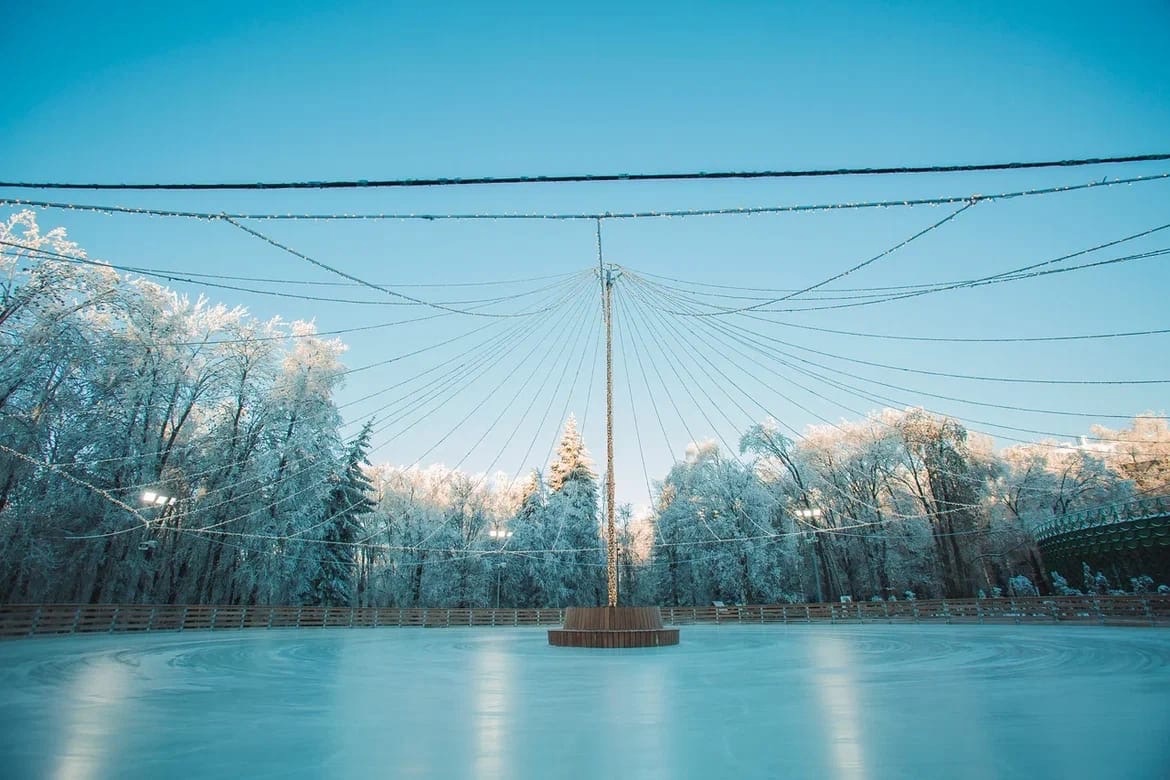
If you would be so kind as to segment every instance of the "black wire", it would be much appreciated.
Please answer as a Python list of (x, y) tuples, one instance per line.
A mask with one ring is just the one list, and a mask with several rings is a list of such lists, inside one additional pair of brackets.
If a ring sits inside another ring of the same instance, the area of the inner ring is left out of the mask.
[[(742, 216), (749, 215), (962, 204), (971, 200), (971, 194), (927, 198), (835, 203), (618, 212), (534, 213), (369, 213), (363, 214), (219, 213), (117, 206), (109, 206), (0, 197), (0, 205), (27, 206), (38, 208), (195, 219), (210, 221), (228, 218), (243, 220), (303, 220), (326, 221), (381, 220), (418, 220), (429, 221), (452, 220), (552, 220), (643, 219), (706, 216)], [(1080, 184), (1049, 187), (979, 196), (983, 201), (1002, 200), (1169, 179), (1170, 172), (1151, 175), (1109, 180), (1103, 179)]]
[[(416, 299), (409, 299), (405, 301), (380, 301), (317, 296), (273, 290), (268, 290), (206, 281), (215, 278), (234, 278), (208, 274), (184, 274), (164, 270), (122, 265), (73, 256), (41, 248), (34, 248), (0, 239), (0, 245), (22, 249), (22, 253), (0, 252), (5, 255), (44, 260), (49, 259), (92, 267), (105, 268), (173, 282), (179, 282), (205, 287), (235, 291), (287, 299), (355, 305), (386, 306), (427, 306), (443, 309), (448, 313), (474, 314), (478, 316), (500, 317), (515, 316), (507, 314), (491, 314), (474, 311), (492, 304), (527, 296), (557, 287), (563, 282), (524, 292), (484, 299), (426, 302)], [(448, 304), (479, 304), (469, 311), (448, 308)]]
[[(468, 419), (480, 409), (508, 382), (512, 379), (515, 371), (511, 371), (505, 374), (504, 378), (486, 394), (482, 400), (477, 404), (453, 427), (414, 461), (416, 465), (445, 441), (466, 423)], [(533, 347), (521, 360), (517, 367), (527, 362), (540, 346), (540, 340)], [(543, 357), (537, 367), (543, 363)], [(565, 318), (571, 321), (571, 316)]]
[[(698, 320), (706, 323), (712, 328), (755, 351), (786, 367), (867, 401), (898, 406), (917, 405), (905, 403), (905, 401), (863, 391), (847, 383), (829, 379), (822, 375), (791, 363), (773, 353), (787, 354), (774, 347), (769, 347), (753, 340), (746, 340), (728, 331), (729, 326), (722, 321)], [(1077, 435), (1002, 425), (972, 418), (945, 414), (923, 407), (924, 411), (940, 416), (950, 417), (979, 425), (1025, 433), (1066, 438), (1078, 438)], [(781, 375), (765, 366), (761, 366), (788, 382), (817, 398), (861, 417), (866, 417), (865, 413), (834, 400), (804, 386), (787, 376)], [(797, 357), (793, 359), (845, 376), (854, 375)], [(838, 427), (834, 423), (804, 407), (797, 405), (803, 410), (833, 427)], [(1031, 440), (1021, 439), (999, 434), (1001, 438), (1023, 443), (1034, 444)], [(740, 328), (745, 332), (761, 338), (768, 338), (767, 336)], [(765, 384), (741, 366), (740, 370)], [(1088, 437), (1097, 440), (1114, 441), (1114, 439), (1098, 437)], [(804, 438), (790, 426), (786, 426), (800, 438)], [(645, 280), (638, 280), (641, 284), (645, 285)], [(739, 355), (744, 353), (735, 350)]]
[[(457, 367), (440, 378), (428, 382), (424, 388), (440, 382), (443, 385), (424, 398), (414, 403), (413, 407), (401, 413), (396, 418), (383, 423), (374, 433), (381, 433), (401, 421), (421, 407), (444, 393), (452, 386), (456, 389), (408, 425), (371, 449), (376, 449), (384, 446), (395, 440), (425, 420), (464, 391), (473, 385), (493, 367), (499, 365), (502, 360), (514, 352), (533, 335), (538, 332), (537, 328), (532, 328), (521, 338), (510, 343), (505, 339), (491, 352), (485, 353), (469, 362)], [(465, 373), (479, 369), (482, 365), (482, 369), (475, 377), (470, 377)], [(403, 397), (409, 397), (423, 388), (417, 388)], [(529, 352), (527, 356), (521, 360), (521, 364), (533, 353)], [(498, 349), (504, 349), (503, 354), (498, 356)], [(394, 405), (397, 400), (381, 408)], [(564, 309), (562, 316), (570, 310)], [(544, 323), (543, 317), (537, 324)], [(451, 436), (453, 430), (446, 435)]]
[(668, 173), (540, 175), (534, 176), (421, 178), (396, 179), (213, 183), (80, 183), (0, 181), (0, 188), (23, 189), (129, 190), (258, 190), (406, 188), (481, 185), (605, 182), (632, 181), (674, 181), (744, 179), (770, 179), (939, 173), (980, 172), (1094, 166), (1170, 160), (1170, 152), (1137, 155), (1037, 161), (939, 165), (809, 169)]
[[(564, 420), (579, 381), (588, 351), (587, 347), (590, 336), (596, 334), (600, 336), (600, 321), (594, 318), (594, 327), (590, 329), (582, 329), (578, 334), (574, 342), (573, 348), (566, 353), (570, 355), (577, 350), (581, 335), (586, 335), (585, 342), (581, 347), (580, 358), (571, 381), (568, 386), (564, 405), (559, 419)], [(550, 396), (548, 404), (535, 429), (533, 437), (526, 452), (521, 459), (519, 468), (516, 473), (516, 479), (523, 470), (541, 432), (556, 401), (556, 390)], [(572, 361), (568, 359), (555, 386), (562, 386), (567, 375), (567, 370)], [(551, 457), (552, 450), (556, 445), (558, 432), (554, 431), (548, 457), (544, 460), (547, 462)], [(596, 355), (596, 345), (600, 341), (594, 340)]]
[[(480, 437), (452, 468), (458, 470), (491, 432), (495, 429), (508, 411), (514, 406), (531, 382), (539, 375), (551, 356), (553, 358), (550, 370), (543, 372), (544, 377), (534, 395), (538, 397), (552, 376), (556, 366), (563, 354), (566, 358), (565, 370), (571, 361), (572, 351), (556, 349), (561, 342), (560, 333), (555, 333), (546, 338), (549, 348), (537, 362), (532, 372), (521, 384), (508, 402), (501, 408), (500, 412)], [(519, 430), (519, 425), (515, 425), (494, 459), (485, 470), (489, 473)], [(582, 307), (580, 315), (582, 319), (587, 315), (589, 306)], [(571, 317), (565, 327), (570, 327), (573, 321)], [(536, 400), (535, 396), (529, 404), (529, 409)], [(513, 378), (514, 371), (507, 378)]]
[(649, 504), (652, 508), (654, 504), (653, 492), (638, 420), (638, 413), (635, 405), (631, 379), (632, 375), (629, 369), (625, 346), (624, 319), (615, 317), (615, 328), (618, 332), (618, 340), (623, 371), (627, 379), (625, 384), (630, 405), (631, 415), (639, 455), (642, 466)]
[[(742, 465), (743, 461), (739, 456), (738, 450), (730, 445), (720, 430), (706, 413), (704, 405), (700, 404), (694, 394), (690, 389), (692, 385), (697, 386), (712, 407), (718, 411), (732, 431), (736, 431), (740, 428), (726, 413), (721, 405), (716, 403), (703, 386), (680, 359), (668, 363), (682, 387), (715, 435), (734, 459)], [(667, 346), (662, 334), (643, 311), (642, 315), (647, 334), (662, 347)], [(678, 350), (675, 355), (689, 355), (693, 360), (695, 351), (687, 347), (685, 341), (679, 338), (676, 330), (671, 333)], [(691, 382), (684, 381), (675, 367), (676, 363), (687, 375)], [(661, 325), (668, 328), (665, 324), (665, 319), (657, 310), (653, 310)], [(707, 379), (714, 384), (719, 385), (710, 374), (700, 367)], [(669, 354), (662, 348), (658, 354)], [(752, 416), (747, 414), (749, 425)]]
[[(659, 428), (664, 438), (667, 453), (671, 455), (673, 461), (677, 463), (677, 458), (674, 457), (674, 451), (662, 417), (661, 412), (655, 399), (655, 395), (651, 389), (645, 368), (633, 334), (635, 330), (631, 328), (631, 350), (634, 355), (640, 371), (646, 391), (647, 396), (650, 400)], [(618, 303), (624, 312), (625, 308), (623, 299), (619, 296)], [(625, 351), (624, 339), (625, 335), (625, 328), (621, 330), (623, 341), (623, 355)]]
[[(847, 392), (855, 396), (871, 402), (904, 407), (909, 406), (920, 406), (924, 411), (937, 416), (954, 418), (977, 425), (1023, 433), (1054, 437), (1075, 439), (1080, 435), (1006, 425), (967, 416), (961, 416), (945, 413), (916, 404), (863, 390), (847, 382), (830, 379), (821, 374), (794, 364), (776, 355), (789, 354), (772, 347), (757, 347), (757, 351), (785, 366), (804, 375)], [(828, 398), (788, 378), (788, 381), (822, 400), (845, 409), (856, 415), (865, 416), (863, 412)], [(869, 380), (865, 378), (798, 357), (791, 359), (843, 376)], [(997, 434), (1002, 438), (1022, 443), (1035, 443), (1028, 440)], [(1088, 436), (1091, 439), (1101, 441), (1123, 441), (1107, 437)], [(962, 403), (973, 403), (964, 399), (954, 399)], [(1029, 411), (1020, 407), (1013, 410), (1023, 412)], [(875, 381), (874, 384), (887, 384)]]
[(456, 309), (442, 304), (428, 301), (398, 292), (386, 287), (372, 283), (327, 264), (284, 244), (229, 217), (223, 216), (222, 220), (242, 231), (285, 252), (336, 275), (385, 294), (411, 302), (454, 313), (483, 317), (501, 318), (523, 316), (529, 316), (535, 312), (526, 314), (504, 313), (490, 313), (471, 310)]
[[(825, 422), (829, 422), (818, 414), (781, 392), (777, 389), (769, 385), (754, 374), (741, 366), (736, 366), (751, 378), (754, 379), (763, 387), (770, 390), (786, 402), (812, 416)], [(795, 437), (799, 439), (803, 438), (803, 434), (796, 428), (788, 423), (755, 400), (751, 394), (741, 388), (728, 375), (725, 380), (759, 407), (767, 415), (773, 418), (781, 425), (790, 431)], [(636, 285), (635, 289), (639, 289), (644, 287), (644, 280), (639, 279), (637, 276), (631, 275), (631, 279)], [(651, 310), (657, 309), (647, 297), (641, 297), (640, 300)], [(701, 340), (705, 344), (710, 346), (710, 342), (697, 333), (691, 328), (690, 332)], [(732, 347), (732, 351), (746, 358), (749, 358), (744, 353)], [(651, 294), (654, 294), (648, 288), (644, 288)], [(780, 376), (780, 375), (773, 371), (775, 375)], [(749, 418), (753, 417), (748, 413)], [(725, 356), (725, 359), (731, 360)]]
[(774, 299), (743, 307), (712, 312), (709, 316), (724, 315), (733, 313), (757, 310), (769, 305), (798, 297), (829, 284), (884, 258), (924, 236), (945, 225), (978, 203), (978, 198), (973, 198), (969, 202), (950, 214), (874, 256), (867, 259), (816, 283)]
[(1170, 334), (1170, 329), (1156, 329), (1150, 330), (1062, 336), (1024, 337), (950, 337), (912, 336), (872, 333), (834, 329), (782, 321), (768, 320), (776, 325), (813, 331), (873, 339), (924, 342), (957, 343), (1009, 343), (1052, 342), (1107, 339)]
[[(903, 372), (975, 381), (1033, 384), (1090, 385), (1127, 385), (1170, 384), (1170, 379), (1134, 380), (1079, 380), (1033, 379), (1014, 377), (996, 377), (942, 372), (898, 366), (844, 356), (807, 347), (753, 331), (748, 331), (762, 338), (786, 346), (822, 356), (854, 363)], [(688, 312), (663, 309), (665, 313), (688, 317)], [(659, 285), (641, 280), (645, 284), (653, 288), (664, 289)], [(762, 318), (752, 317), (767, 322), (772, 322)], [(742, 330), (747, 330), (741, 326), (737, 326)]]
[[(756, 360), (727, 342), (727, 338), (746, 346), (786, 367), (839, 389), (847, 389), (820, 375), (793, 365), (765, 351), (758, 346), (728, 332), (726, 323), (706, 320), (699, 320), (718, 333), (713, 336), (725, 347), (720, 348), (694, 329), (695, 320), (684, 320), (678, 319), (696, 339), (725, 357), (731, 365), (754, 380), (767, 391), (772, 392), (823, 423), (845, 434), (845, 431), (840, 425), (796, 402), (763, 380), (742, 365), (736, 365), (726, 354), (727, 349), (744, 358), (750, 364), (759, 364)], [(758, 365), (781, 380), (830, 405), (841, 408), (860, 418), (874, 420), (870, 416), (839, 401), (834, 400), (763, 364)], [(725, 378), (729, 384), (768, 416), (793, 433), (795, 439), (804, 440), (806, 436), (779, 417), (733, 380), (729, 376)], [(879, 396), (875, 397), (859, 392), (849, 393), (876, 403), (890, 403), (906, 406), (900, 402)], [(1006, 439), (1029, 444), (1034, 442), (1002, 435)], [(856, 497), (842, 493), (850, 502), (857, 502)], [(827, 483), (840, 493), (840, 488)], [(963, 476), (949, 472), (945, 472), (954, 476)], [(644, 283), (634, 278), (637, 284)], [(924, 410), (936, 415), (940, 413)], [(653, 294), (647, 287), (646, 293)], [(877, 424), (888, 425), (876, 420)], [(980, 432), (973, 428), (969, 429), (975, 432)]]

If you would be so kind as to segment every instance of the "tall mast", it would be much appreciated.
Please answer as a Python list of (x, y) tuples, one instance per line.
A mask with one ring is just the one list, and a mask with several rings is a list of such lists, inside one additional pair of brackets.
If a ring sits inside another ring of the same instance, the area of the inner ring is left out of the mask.
[(607, 451), (606, 496), (607, 583), (608, 607), (616, 607), (618, 599), (617, 566), (617, 542), (615, 522), (614, 447), (613, 424), (613, 371), (612, 348), (612, 291), (614, 280), (612, 269), (606, 269), (603, 259), (601, 239), (601, 219), (596, 222), (599, 271), (602, 288), (603, 317), (606, 335), (606, 443)]

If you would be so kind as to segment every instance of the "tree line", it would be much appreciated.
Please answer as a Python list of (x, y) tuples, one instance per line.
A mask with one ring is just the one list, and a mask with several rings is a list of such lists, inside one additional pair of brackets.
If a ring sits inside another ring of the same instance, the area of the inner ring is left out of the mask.
[[(605, 603), (605, 574), (599, 479), (574, 420), (567, 420), (553, 463), (516, 484), (503, 475), (474, 475), (437, 466), (407, 468), (369, 464), (370, 427), (346, 438), (334, 395), (341, 380), (343, 343), (317, 336), (309, 323), (256, 319), (244, 311), (182, 296), (99, 263), (68, 261), (85, 255), (60, 229), (41, 233), (32, 212), (18, 212), (0, 225), (0, 560), (0, 601), (408, 606), (558, 606)], [(620, 587), (623, 603), (684, 604), (989, 595), (1031, 588), (1044, 592), (1103, 586), (1096, 572), (1049, 572), (1035, 544), (1035, 524), (1076, 509), (1170, 492), (1170, 432), (1162, 417), (1141, 416), (1119, 431), (1097, 427), (1082, 446), (1040, 441), (995, 451), (990, 440), (967, 430), (961, 422), (917, 409), (884, 410), (859, 421), (809, 428), (798, 440), (785, 436), (771, 420), (745, 430), (736, 453), (699, 441), (655, 485), (655, 503), (645, 517), (618, 506)]]

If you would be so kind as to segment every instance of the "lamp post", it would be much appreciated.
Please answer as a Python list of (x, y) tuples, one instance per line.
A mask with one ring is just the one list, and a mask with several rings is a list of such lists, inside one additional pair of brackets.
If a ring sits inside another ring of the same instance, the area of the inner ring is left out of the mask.
[[(502, 573), (507, 565), (506, 561), (501, 560), (497, 560), (495, 566), (497, 573), (497, 583), (495, 605), (497, 611), (500, 607), (500, 601), (502, 578)], [(501, 542), (500, 550), (502, 551), (502, 545), (512, 536), (513, 532), (509, 530), (493, 527), (489, 532), (489, 536), (493, 539)]]
[[(163, 512), (177, 502), (176, 497), (156, 491), (146, 490), (141, 493), (140, 500), (145, 506), (152, 506), (160, 510), (156, 520), (161, 520)], [(151, 552), (160, 545), (157, 539), (148, 539), (139, 543), (139, 550), (147, 554), (147, 559), (149, 559)]]
[[(824, 596), (820, 570), (819, 537), (815, 532), (806, 537), (812, 546), (813, 558), (813, 566), (815, 578), (817, 598), (818, 602), (824, 602)], [(813, 507), (798, 509), (795, 514), (806, 521), (806, 525), (812, 525), (808, 521), (819, 519), (822, 515), (822, 509)]]

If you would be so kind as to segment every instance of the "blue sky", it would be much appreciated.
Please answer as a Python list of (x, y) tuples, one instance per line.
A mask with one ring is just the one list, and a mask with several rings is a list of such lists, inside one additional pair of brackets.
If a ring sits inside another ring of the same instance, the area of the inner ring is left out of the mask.
[[(1159, 152), (1170, 150), (1170, 7), (1160, 1), (1103, 7), (1086, 3), (701, 4), (595, 4), (576, 12), (549, 5), (326, 3), (237, 4), (210, 2), (175, 11), (160, 4), (7, 4), (2, 40), (9, 74), (0, 119), (0, 180), (209, 181), (744, 169), (973, 162)], [(1170, 171), (1168, 164), (1119, 169), (861, 179), (285, 193), (54, 193), (79, 202), (247, 211), (601, 211), (811, 203), (998, 192)], [(946, 215), (942, 208), (605, 223), (606, 257), (634, 269), (706, 283), (780, 288), (808, 285), (877, 253)], [(1163, 301), (1170, 282), (1165, 259), (1153, 260), (864, 308), (790, 315), (793, 322), (870, 332), (958, 336), (1053, 335), (1167, 327)], [(279, 240), (366, 279), (403, 284), (509, 279), (575, 271), (596, 263), (591, 223), (295, 223), (256, 225)], [(915, 244), (840, 282), (841, 287), (907, 284), (997, 273), (1170, 221), (1170, 181), (979, 205)], [(1045, 378), (1163, 378), (1168, 337), (1013, 346), (912, 344), (818, 334), (744, 320), (740, 324), (822, 351), (929, 370)], [(41, 225), (63, 225), (95, 257), (142, 266), (311, 280), (329, 277), (222, 224), (45, 212)], [(640, 459), (622, 417), (640, 421), (651, 476), (660, 477), (693, 434), (732, 437), (741, 415), (707, 387), (731, 423), (676, 388), (682, 420), (637, 376), (633, 408), (619, 404), (619, 484), (625, 500), (645, 500)], [(939, 394), (1012, 405), (1119, 414), (1166, 408), (1164, 385), (1127, 388), (997, 385), (851, 367), (855, 373)], [(464, 465), (486, 468), (513, 427), (521, 429), (497, 465), (512, 472), (540, 462), (553, 436), (553, 423), (536, 430), (545, 399), (534, 386), (526, 412), (490, 402), (430, 457), (451, 464), (460, 459), (500, 411), (503, 420)], [(524, 371), (505, 362), (427, 422), (378, 450), (378, 458), (410, 463), (500, 382), (509, 396)], [(353, 337), (347, 361), (356, 366), (461, 334), (484, 323), (453, 317), (412, 328)], [(205, 290), (213, 299), (246, 304), (259, 315), (315, 319), (324, 330), (388, 319), (370, 307), (319, 304)], [(797, 428), (818, 420), (780, 395), (833, 420), (878, 406), (834, 390), (836, 405), (770, 374), (774, 392), (756, 384), (755, 398)], [(1084, 432), (1092, 419), (1016, 413), (882, 391), (963, 417), (1053, 432)], [(474, 342), (355, 376), (342, 394), (346, 401), (401, 380)], [(586, 443), (600, 453), (600, 395), (594, 392), (586, 426)], [(650, 436), (651, 393), (662, 407), (667, 435)], [(708, 366), (748, 388), (750, 380), (712, 354)], [(585, 416), (583, 375), (566, 405)], [(548, 340), (571, 345), (574, 331), (555, 331)], [(1168, 245), (1154, 236), (1134, 250)]]

